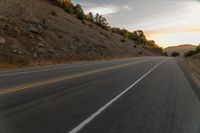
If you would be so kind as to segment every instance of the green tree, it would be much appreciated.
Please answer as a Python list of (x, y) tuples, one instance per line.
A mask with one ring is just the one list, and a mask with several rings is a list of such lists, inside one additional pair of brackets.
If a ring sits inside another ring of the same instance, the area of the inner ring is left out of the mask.
[(86, 19), (91, 22), (94, 22), (94, 18), (93, 13), (89, 12), (86, 16)]
[(105, 18), (101, 15), (100, 15), (97, 13), (94, 18), (94, 23), (103, 28), (107, 30), (111, 29), (110, 28), (108, 23), (107, 22), (106, 18)]
[(71, 14), (74, 14), (74, 7), (73, 2), (72, 4), (70, 0), (64, 0), (62, 6), (65, 11)]
[(168, 53), (166, 52), (163, 53), (164, 56), (168, 56)]
[(172, 57), (176, 57), (180, 55), (181, 54), (177, 52), (173, 52), (171, 55)]
[(95, 23), (98, 24), (99, 23), (99, 19), (100, 17), (99, 13), (97, 13), (94, 18)]
[(196, 48), (195, 52), (198, 53), (200, 53), (200, 43)]
[(77, 18), (81, 20), (82, 20), (86, 17), (85, 16), (84, 12), (80, 4), (77, 4), (74, 8), (74, 12), (76, 16), (77, 14)]
[(129, 32), (128, 30), (124, 29), (121, 30), (121, 34), (124, 38), (128, 38), (130, 33)]
[(72, 5), (71, 0), (63, 0), (63, 6), (66, 7), (70, 7)]
[(108, 29), (109, 25), (106, 18), (102, 17), (100, 19), (100, 24), (102, 28), (107, 29)]
[(114, 33), (120, 34), (121, 31), (120, 28), (114, 27), (110, 30)]
[(191, 50), (189, 51), (185, 53), (184, 52), (184, 57), (187, 58), (192, 56), (196, 53), (195, 52), (194, 50)]

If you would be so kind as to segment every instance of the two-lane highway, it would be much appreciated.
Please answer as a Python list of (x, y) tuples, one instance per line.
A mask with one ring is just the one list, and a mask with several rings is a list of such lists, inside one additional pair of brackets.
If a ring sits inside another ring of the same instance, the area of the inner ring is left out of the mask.
[(83, 133), (200, 133), (200, 105), (198, 99), (179, 66), (173, 58), (157, 57), (142, 57), (129, 59), (106, 61), (94, 62), (72, 65), (60, 65), (48, 67), (42, 67), (27, 69), (22, 69), (0, 72), (0, 133), (74, 133), (78, 132)]

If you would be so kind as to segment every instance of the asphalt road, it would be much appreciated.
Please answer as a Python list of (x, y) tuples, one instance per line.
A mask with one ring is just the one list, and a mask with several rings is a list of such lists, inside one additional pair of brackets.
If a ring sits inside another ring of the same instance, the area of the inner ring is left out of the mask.
[(0, 133), (90, 133), (200, 133), (200, 105), (197, 97), (182, 70), (173, 58), (157, 57), (141, 57), (137, 58), (107, 61), (89, 62), (72, 65), (61, 65), (46, 67), (42, 67), (22, 69), (0, 72)]

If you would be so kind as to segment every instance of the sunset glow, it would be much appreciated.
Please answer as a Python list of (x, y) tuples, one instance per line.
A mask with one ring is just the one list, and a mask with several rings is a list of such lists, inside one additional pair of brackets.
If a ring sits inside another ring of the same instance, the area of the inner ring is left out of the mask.
[(165, 47), (173, 45), (188, 44), (188, 43), (192, 44), (196, 44), (200, 43), (200, 0), (147, 0), (149, 1), (143, 0), (126, 0), (122, 1), (118, 0), (104, 0), (100, 1), (96, 0), (92, 1), (88, 0), (76, 0), (74, 1), (82, 4), (84, 9), (86, 13), (90, 11), (94, 13), (100, 12), (107, 18), (111, 26), (117, 26), (115, 27), (125, 28), (131, 31), (136, 30), (143, 30), (149, 39), (155, 40), (160, 46)]
[(188, 11), (183, 18), (178, 21), (177, 20), (177, 24), (171, 27), (175, 27), (173, 29), (169, 27), (169, 29), (159, 31), (156, 32), (161, 32), (159, 33), (157, 33), (154, 31), (148, 33), (148, 38), (156, 40), (157, 43), (164, 47), (173, 45), (188, 44), (196, 44), (200, 43), (200, 16), (199, 18), (200, 12), (200, 3), (197, 1), (192, 1), (194, 2), (189, 1), (185, 2), (187, 3), (188, 7), (187, 6)]
[(179, 33), (171, 33), (155, 34), (152, 35), (148, 38), (156, 40), (158, 44), (162, 44), (163, 47), (176, 45), (185, 44), (198, 44), (200, 41), (199, 36), (200, 38), (200, 32), (183, 32)]

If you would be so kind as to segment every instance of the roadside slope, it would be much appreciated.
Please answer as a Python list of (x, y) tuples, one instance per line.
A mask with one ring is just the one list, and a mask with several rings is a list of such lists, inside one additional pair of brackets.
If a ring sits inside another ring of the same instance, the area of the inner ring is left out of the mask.
[(111, 33), (104, 30), (96, 25), (86, 21), (80, 21), (75, 17), (66, 13), (60, 8), (50, 3), (46, 0), (6, 0), (1, 0), (0, 3), (0, 63), (29, 65), (46, 64), (76, 61), (118, 58), (138, 56), (142, 56), (157, 55), (150, 47), (143, 45), (138, 45), (131, 41), (130, 40), (122, 41), (123, 37), (117, 34)]
[[(198, 57), (197, 59), (197, 55), (196, 57), (184, 58), (177, 58), (177, 60), (179, 63), (190, 76), (198, 88), (200, 88), (200, 61)], [(198, 93), (200, 94), (200, 92), (198, 89)]]

